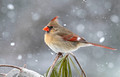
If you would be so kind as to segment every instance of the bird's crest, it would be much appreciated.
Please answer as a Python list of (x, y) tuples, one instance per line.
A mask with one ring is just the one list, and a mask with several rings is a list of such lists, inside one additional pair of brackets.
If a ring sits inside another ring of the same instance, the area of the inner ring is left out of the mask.
[(57, 16), (53, 18), (47, 25), (48, 26), (59, 26), (57, 25), (61, 26), (60, 25), (58, 21), (59, 16)]
[(58, 21), (57, 18), (58, 20), (59, 16), (54, 17), (51, 21)]

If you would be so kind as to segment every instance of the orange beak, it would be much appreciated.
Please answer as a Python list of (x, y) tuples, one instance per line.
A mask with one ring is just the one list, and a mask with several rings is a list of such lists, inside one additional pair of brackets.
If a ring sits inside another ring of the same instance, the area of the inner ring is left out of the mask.
[(49, 30), (48, 26), (47, 26), (42, 29), (45, 31), (49, 31)]

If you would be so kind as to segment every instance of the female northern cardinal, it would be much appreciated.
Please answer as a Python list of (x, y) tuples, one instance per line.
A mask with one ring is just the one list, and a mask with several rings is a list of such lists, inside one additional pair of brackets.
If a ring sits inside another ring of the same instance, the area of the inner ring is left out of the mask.
[(114, 48), (112, 48), (105, 46), (93, 43), (87, 42), (86, 40), (79, 36), (75, 34), (69, 30), (65, 28), (59, 24), (57, 18), (58, 20), (58, 16), (57, 16), (51, 20), (47, 25), (47, 26), (42, 29), (45, 31), (46, 31), (44, 38), (45, 42), (54, 52), (59, 53), (57, 52), (65, 53), (69, 53), (74, 51), (81, 47), (92, 46), (96, 46), (109, 49), (113, 50), (117, 50)]

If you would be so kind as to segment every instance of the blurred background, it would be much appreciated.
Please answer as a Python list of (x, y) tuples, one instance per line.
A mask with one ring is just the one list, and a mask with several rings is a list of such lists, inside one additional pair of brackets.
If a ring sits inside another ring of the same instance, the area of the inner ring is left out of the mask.
[[(0, 64), (7, 64), (19, 66), (24, 66), (22, 65), (27, 64), (27, 68), (35, 71), (39, 73), (44, 74), (48, 68), (52, 63), (56, 55), (52, 50), (51, 51), (44, 42), (44, 33), (45, 33), (42, 29), (43, 27), (47, 25), (50, 20), (56, 16), (60, 16), (59, 19), (60, 24), (64, 26), (72, 31), (77, 34), (83, 37), (87, 40), (91, 42), (97, 43), (119, 49), (116, 51), (114, 51), (97, 47), (91, 47), (81, 48), (75, 52), (74, 53), (78, 59), (81, 65), (86, 73), (88, 77), (120, 77), (120, 50), (119, 52), (120, 46), (120, 0), (0, 0)], [(0, 69), (1, 74), (2, 73), (7, 71), (6, 70), (1, 68)], [(77, 77), (77, 74), (76, 76), (73, 77)]]

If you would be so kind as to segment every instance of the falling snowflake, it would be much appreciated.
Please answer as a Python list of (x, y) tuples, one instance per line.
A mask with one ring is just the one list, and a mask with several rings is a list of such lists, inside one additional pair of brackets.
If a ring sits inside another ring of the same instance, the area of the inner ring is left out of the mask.
[(38, 62), (37, 58), (35, 61), (36, 62)]
[(63, 24), (63, 26), (66, 26), (66, 24)]
[(99, 41), (101, 43), (103, 43), (105, 39), (105, 37), (101, 37)]
[(18, 55), (17, 59), (20, 60), (22, 59), (22, 55)]
[(11, 42), (10, 44), (11, 46), (15, 46), (15, 42)]
[(86, 2), (86, 0), (83, 0), (83, 2)]
[(110, 18), (112, 22), (117, 23), (119, 22), (119, 17), (116, 15), (112, 15)]
[(14, 9), (14, 5), (12, 4), (8, 4), (7, 7), (8, 9), (13, 10)]
[(53, 51), (52, 53), (51, 51), (51, 55), (54, 55)]

